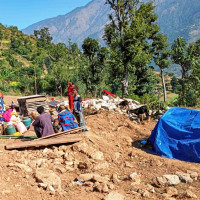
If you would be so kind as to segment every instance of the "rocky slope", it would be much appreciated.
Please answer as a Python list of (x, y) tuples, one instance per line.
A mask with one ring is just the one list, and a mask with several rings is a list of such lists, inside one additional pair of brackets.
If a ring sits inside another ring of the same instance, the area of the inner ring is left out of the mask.
[[(44, 20), (29, 26), (22, 31), (27, 34), (32, 34), (34, 30), (43, 28), (44, 27), (48, 27), (53, 38), (55, 43), (64, 42), (62, 43), (67, 43), (70, 37), (74, 43), (75, 42), (81, 45), (83, 40), (87, 37), (98, 38), (102, 44), (103, 42), (102, 37), (105, 23), (108, 23), (108, 15), (110, 11), (109, 7), (104, 5), (106, 1), (98, 0), (93, 0), (84, 7), (80, 7), (65, 15), (61, 15), (54, 18)], [(168, 34), (170, 42), (171, 42), (179, 35), (183, 36), (190, 42), (200, 38), (199, 36), (200, 30), (200, 0), (157, 0), (155, 2), (156, 8), (156, 12), (159, 17), (158, 21), (160, 25), (163, 32)], [(146, 2), (147, 0), (143, 0)]]

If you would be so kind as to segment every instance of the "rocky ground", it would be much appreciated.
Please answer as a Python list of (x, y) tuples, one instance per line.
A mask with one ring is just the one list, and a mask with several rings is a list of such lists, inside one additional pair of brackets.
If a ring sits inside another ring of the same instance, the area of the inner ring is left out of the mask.
[(64, 200), (70, 199), (79, 200), (111, 200), (154, 199), (200, 199), (200, 193), (199, 189), (200, 185), (198, 176), (200, 172), (199, 164), (167, 159), (147, 153), (141, 146), (140, 141), (148, 138), (156, 123), (152, 121), (139, 124), (132, 122), (124, 115), (106, 111), (103, 111), (95, 115), (86, 117), (86, 124), (91, 129), (85, 133), (83, 141), (72, 145), (53, 146), (49, 148), (23, 150), (17, 151), (18, 150), (8, 151), (3, 148), (5, 144), (16, 142), (15, 140), (0, 140), (0, 154), (1, 158), (0, 169), (1, 176), (0, 189), (0, 199), (5, 200), (34, 200), (51, 200), (49, 199)]

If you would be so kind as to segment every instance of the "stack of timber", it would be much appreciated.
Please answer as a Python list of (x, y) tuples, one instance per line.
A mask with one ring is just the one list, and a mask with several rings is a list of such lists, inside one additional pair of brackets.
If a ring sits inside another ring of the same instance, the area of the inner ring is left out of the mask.
[(42, 95), (34, 95), (30, 96), (20, 97), (16, 100), (18, 100), (19, 108), (20, 113), (24, 116), (28, 116), (29, 115), (33, 112), (37, 112), (37, 107), (42, 106), (44, 107), (45, 111), (45, 112), (49, 112), (49, 108), (46, 96)]
[(81, 141), (83, 138), (83, 134), (79, 134), (83, 132), (82, 131), (83, 127), (80, 127), (73, 129), (59, 133), (54, 134), (41, 138), (40, 138), (30, 141), (21, 142), (9, 144), (5, 146), (6, 151), (7, 150), (20, 149), (32, 147), (43, 147), (52, 145), (63, 144), (73, 143)]

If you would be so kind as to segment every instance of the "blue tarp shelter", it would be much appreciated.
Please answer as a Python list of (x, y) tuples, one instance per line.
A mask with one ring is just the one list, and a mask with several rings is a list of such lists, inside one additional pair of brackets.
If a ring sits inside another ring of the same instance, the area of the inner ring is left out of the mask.
[(177, 159), (185, 161), (194, 162), (200, 163), (200, 110), (195, 110), (175, 107), (168, 110), (160, 119), (153, 131), (149, 139), (150, 143), (154, 147), (154, 151), (159, 155), (164, 157)]

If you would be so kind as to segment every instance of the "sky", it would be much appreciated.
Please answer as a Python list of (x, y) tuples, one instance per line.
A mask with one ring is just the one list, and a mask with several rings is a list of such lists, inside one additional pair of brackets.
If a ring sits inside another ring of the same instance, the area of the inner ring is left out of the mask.
[(83, 6), (90, 2), (92, 0), (0, 0), (0, 22), (4, 25), (11, 26), (9, 25), (17, 26), (19, 30), (23, 29), (32, 24), (45, 19), (58, 16), (58, 15), (62, 15), (66, 14), (71, 11), (77, 7)]

